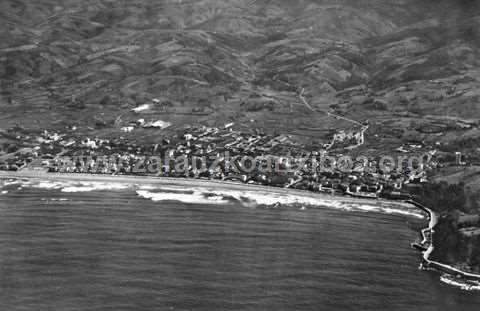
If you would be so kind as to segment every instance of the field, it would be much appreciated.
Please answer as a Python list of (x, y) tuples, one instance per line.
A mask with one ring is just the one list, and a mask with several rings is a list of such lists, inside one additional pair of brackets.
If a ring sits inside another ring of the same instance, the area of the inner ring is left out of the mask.
[[(359, 2), (351, 0), (334, 1), (304, 0), (293, 3), (289, 1), (248, 0), (236, 1), (202, 0), (185, 2), (142, 0), (128, 1), (92, 0), (88, 1), (50, 0), (35, 2), (20, 0), (5, 0), (0, 3), (0, 19), (5, 26), (0, 34), (0, 128), (4, 130), (17, 125), (28, 130), (74, 131), (79, 136), (115, 137), (124, 136), (142, 142), (159, 140), (188, 125), (222, 126), (234, 121), (235, 128), (244, 131), (260, 130), (272, 134), (287, 134), (295, 141), (316, 146), (329, 140), (334, 132), (352, 130), (352, 124), (328, 114), (332, 113), (369, 125), (366, 144), (355, 151), (369, 155), (381, 153), (394, 155), (401, 146), (421, 143), (424, 151), (434, 149), (448, 153), (459, 151), (472, 155), (469, 163), (479, 164), (475, 143), (479, 137), (480, 101), (480, 72), (479, 68), (480, 21), (479, 4), (473, 1), (414, 1), (388, 2), (377, 0)], [(150, 129), (125, 133), (121, 129), (140, 119), (170, 122), (173, 126), (166, 130)], [(149, 108), (138, 113), (131, 110), (147, 104)]]

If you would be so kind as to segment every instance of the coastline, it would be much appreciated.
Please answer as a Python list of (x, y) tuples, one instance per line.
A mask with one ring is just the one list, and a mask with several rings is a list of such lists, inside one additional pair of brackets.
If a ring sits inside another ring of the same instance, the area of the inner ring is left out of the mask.
[(139, 185), (150, 185), (154, 184), (161, 185), (212, 187), (223, 189), (231, 189), (249, 191), (267, 191), (271, 193), (305, 196), (326, 200), (349, 203), (364, 203), (377, 204), (381, 202), (393, 203), (398, 206), (409, 207), (413, 206), (427, 214), (428, 220), (428, 227), (421, 230), (422, 240), (421, 245), (429, 245), (422, 252), (422, 259), (421, 268), (432, 268), (437, 271), (445, 273), (450, 276), (470, 281), (476, 281), (480, 282), (480, 275), (463, 271), (452, 266), (436, 261), (429, 259), (434, 249), (433, 243), (434, 229), (438, 222), (438, 215), (431, 209), (413, 200), (394, 200), (361, 198), (349, 196), (342, 196), (334, 194), (318, 193), (309, 191), (252, 184), (244, 184), (236, 182), (215, 180), (184, 178), (161, 177), (149, 176), (117, 175), (82, 174), (78, 173), (48, 173), (44, 171), (39, 171), (29, 170), (12, 172), (8, 171), (0, 171), (0, 178), (5, 179), (33, 179), (63, 181), (106, 182), (125, 183)]
[(21, 178), (30, 179), (56, 180), (69, 181), (102, 182), (110, 182), (146, 185), (167, 185), (182, 186), (215, 187), (221, 189), (231, 189), (247, 191), (264, 191), (272, 193), (288, 195), (287, 194), (313, 198), (351, 203), (363, 203), (378, 204), (378, 202), (393, 203), (398, 206), (409, 207), (412, 205), (401, 201), (397, 201), (382, 199), (374, 199), (362, 198), (317, 192), (287, 188), (252, 184), (245, 184), (237, 182), (205, 179), (146, 176), (120, 175), (80, 174), (82, 173), (49, 173), (42, 171), (34, 171), (34, 170), (10, 172), (10, 171), (0, 171), (0, 178), (8, 178), (17, 179)]
[[(421, 268), (432, 268), (439, 271), (458, 278), (462, 278), (466, 280), (475, 281), (480, 281), (480, 274), (476, 274), (463, 271), (450, 265), (446, 264), (436, 261), (429, 259), (434, 250), (433, 239), (436, 225), (438, 224), (438, 215), (434, 211), (427, 207), (413, 200), (408, 200), (404, 201), (411, 204), (421, 209), (427, 213), (429, 218), (429, 226), (421, 231), (422, 237), (423, 239), (421, 243), (422, 245), (428, 243), (429, 245), (427, 249), (422, 252), (422, 260)], [(428, 231), (430, 234), (426, 235)]]

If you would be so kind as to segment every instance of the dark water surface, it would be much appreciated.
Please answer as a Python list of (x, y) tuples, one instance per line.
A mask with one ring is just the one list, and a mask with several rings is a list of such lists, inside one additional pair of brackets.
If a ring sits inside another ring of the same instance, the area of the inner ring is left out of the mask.
[[(57, 190), (24, 189), (0, 195), (0, 310), (383, 310), (480, 310), (480, 293), (462, 291), (439, 282), (439, 274), (417, 270), (420, 256), (408, 246), (418, 234), (407, 226), (408, 218), (372, 213), (357, 213), (317, 208), (302, 210), (295, 208), (270, 209), (245, 207), (241, 205), (195, 205), (171, 202), (154, 202), (137, 197), (133, 191), (113, 192), (62, 193)], [(60, 197), (69, 201), (58, 201)]]

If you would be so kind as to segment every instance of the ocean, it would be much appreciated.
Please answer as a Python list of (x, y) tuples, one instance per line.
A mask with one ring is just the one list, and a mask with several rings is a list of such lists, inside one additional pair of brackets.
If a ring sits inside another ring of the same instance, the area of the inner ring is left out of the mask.
[(122, 187), (114, 184), (62, 185), (50, 182), (17, 182), (7, 181), (0, 188), (0, 310), (257, 310), (477, 310), (480, 305), (480, 293), (464, 291), (441, 282), (439, 273), (419, 270), (420, 255), (409, 246), (419, 235), (413, 228), (423, 221), (419, 215), (378, 210), (322, 205), (316, 206), (299, 201), (270, 205), (246, 198), (236, 200), (216, 192), (208, 194), (186, 189)]

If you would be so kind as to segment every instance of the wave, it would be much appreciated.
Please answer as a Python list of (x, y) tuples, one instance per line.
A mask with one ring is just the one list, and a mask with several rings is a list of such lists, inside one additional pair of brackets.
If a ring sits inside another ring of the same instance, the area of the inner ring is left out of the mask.
[(22, 186), (30, 186), (34, 188), (47, 189), (60, 189), (63, 187), (62, 183), (57, 182), (43, 181), (39, 181), (41, 182), (30, 184), (25, 184)]
[(40, 189), (53, 190), (59, 190), (62, 192), (72, 193), (75, 192), (85, 192), (98, 191), (113, 190), (111, 191), (120, 190), (124, 190), (129, 188), (132, 186), (124, 183), (113, 183), (82, 181), (59, 181), (37, 180), (29, 180), (27, 181), (18, 181), (9, 183), (8, 185), (18, 185), (20, 190), (23, 187), (28, 187)]
[(460, 288), (461, 290), (470, 291), (480, 291), (480, 282), (464, 280), (460, 279), (454, 279), (454, 277), (450, 275), (445, 274), (440, 277), (440, 281), (446, 284)]
[(165, 187), (159, 186), (155, 188), (161, 192), (153, 192), (145, 189), (137, 190), (137, 194), (141, 197), (155, 201), (179, 201), (185, 203), (228, 204), (234, 201), (248, 207), (264, 206), (268, 207), (285, 206), (298, 206), (302, 209), (306, 209), (306, 207), (318, 207), (320, 206), (348, 211), (375, 212), (420, 218), (421, 219), (425, 218), (424, 214), (418, 211), (415, 207), (397, 206), (393, 203), (377, 202), (370, 204), (355, 203), (348, 201), (343, 201), (338, 197), (331, 199), (325, 199), (306, 193), (305, 195), (282, 193), (269, 192), (260, 190), (250, 191), (244, 191), (229, 189), (213, 189), (201, 187), (190, 188), (169, 186)]
[(142, 197), (149, 199), (153, 201), (176, 201), (189, 204), (226, 204), (230, 203), (229, 201), (224, 199), (224, 197), (220, 196), (206, 196), (200, 192), (188, 193), (178, 194), (180, 193), (158, 192), (152, 192), (145, 190), (137, 190), (137, 194)]
[(126, 184), (116, 183), (110, 183), (88, 182), (84, 182), (86, 183), (81, 183), (80, 185), (64, 187), (60, 190), (63, 192), (82, 192), (99, 191), (112, 190), (110, 191), (124, 190), (130, 188), (130, 186)]
[(234, 188), (206, 186), (187, 186), (142, 184), (142, 185), (114, 182), (86, 181), (60, 181), (38, 180), (9, 180), (8, 185), (16, 185), (20, 188), (29, 187), (51, 190), (58, 190), (65, 193), (100, 191), (117, 191), (129, 189), (135, 190), (138, 196), (155, 201), (176, 201), (191, 204), (230, 204), (234, 202), (238, 202), (247, 207), (266, 206), (266, 207), (295, 206), (304, 209), (308, 207), (325, 207), (349, 211), (374, 212), (419, 218), (423, 219), (425, 215), (414, 206), (410, 207), (384, 201), (359, 203), (337, 197), (329, 199), (313, 193), (283, 192), (275, 191), (275, 189), (269, 190), (260, 187), (254, 190), (239, 190)]
[[(417, 217), (422, 219), (426, 217), (415, 208), (399, 207), (395, 207), (393, 203), (388, 206), (384, 206), (385, 203), (377, 202), (374, 204), (358, 203), (354, 203), (350, 201), (342, 201), (341, 197), (336, 197), (332, 199), (327, 199), (305, 193), (305, 195), (281, 193), (276, 193), (260, 191), (240, 191), (224, 190), (220, 191), (216, 190), (210, 190), (211, 193), (219, 195), (230, 196), (241, 202), (249, 204), (253, 202), (259, 205), (271, 206), (278, 205), (292, 205), (304, 207), (316, 207), (321, 206), (349, 211), (379, 212), (389, 214), (393, 214), (411, 216)], [(208, 190), (203, 189), (205, 193), (209, 193)]]
[(15, 179), (0, 179), (0, 188), (3, 188), (8, 187), (21, 185), (24, 181)]

